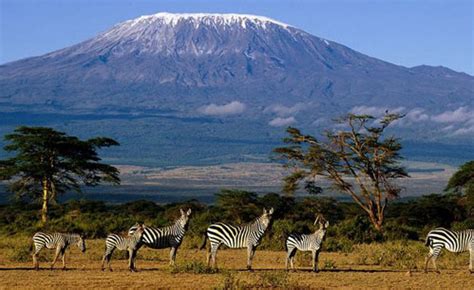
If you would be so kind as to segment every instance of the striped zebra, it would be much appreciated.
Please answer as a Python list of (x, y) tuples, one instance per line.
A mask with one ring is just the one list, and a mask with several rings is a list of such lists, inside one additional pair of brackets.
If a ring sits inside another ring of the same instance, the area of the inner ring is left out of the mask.
[(429, 247), (430, 251), (426, 258), (425, 263), (425, 274), (428, 270), (428, 264), (431, 259), (436, 272), (439, 273), (441, 272), (437, 269), (436, 260), (440, 254), (442, 249), (444, 248), (451, 252), (458, 253), (468, 251), (470, 252), (470, 260), (469, 269), (471, 273), (474, 273), (474, 229), (470, 229), (462, 231), (453, 231), (443, 228), (436, 228), (428, 233), (426, 240), (425, 245)]
[(286, 267), (287, 271), (289, 262), (293, 271), (294, 269), (294, 258), (297, 250), (304, 251), (312, 251), (312, 269), (314, 272), (318, 272), (318, 264), (319, 254), (321, 250), (321, 246), (325, 236), (329, 223), (322, 215), (317, 215), (315, 220), (314, 225), (319, 224), (319, 228), (314, 233), (310, 234), (298, 234), (296, 233), (290, 234), (286, 240), (286, 244), (285, 244), (287, 252)]
[(263, 214), (252, 222), (251, 223), (239, 226), (235, 226), (224, 223), (217, 223), (209, 226), (206, 232), (203, 243), (200, 249), (203, 249), (206, 245), (207, 238), (210, 242), (210, 247), (208, 252), (207, 261), (209, 267), (212, 259), (212, 266), (216, 268), (216, 256), (218, 248), (223, 244), (230, 248), (247, 248), (247, 253), (248, 257), (247, 262), (247, 269), (251, 271), (252, 262), (256, 249), (270, 223), (274, 211), (272, 207), (268, 212), (265, 208)]
[[(161, 228), (145, 226), (142, 241), (139, 246), (143, 245), (143, 244), (150, 248), (157, 249), (167, 248), (170, 247), (170, 266), (175, 264), (177, 250), (181, 244), (187, 229), (189, 218), (191, 214), (191, 208), (186, 212), (180, 209), (181, 216), (175, 220), (173, 224), (169, 226)], [(129, 229), (129, 235), (133, 235), (136, 230), (138, 226), (135, 225)]]
[(51, 269), (53, 269), (56, 262), (60, 255), (62, 256), (63, 270), (67, 269), (66, 268), (65, 261), (65, 252), (70, 245), (75, 245), (84, 253), (86, 249), (85, 239), (81, 235), (77, 234), (57, 233), (51, 233), (51, 234), (40, 232), (36, 232), (32, 239), (35, 249), (32, 256), (33, 260), (34, 267), (37, 271), (39, 268), (39, 264), (37, 258), (40, 251), (45, 247), (48, 249), (56, 249), (55, 256), (53, 260), (51, 265)]
[(116, 234), (112, 234), (108, 235), (105, 242), (106, 246), (105, 252), (102, 261), (102, 271), (106, 270), (105, 269), (105, 264), (108, 264), (109, 270), (112, 271), (111, 265), (110, 263), (111, 257), (115, 249), (123, 251), (128, 251), (129, 257), (129, 270), (132, 272), (136, 272), (135, 263), (136, 253), (143, 236), (144, 230), (144, 225), (140, 224), (131, 236), (125, 237)]

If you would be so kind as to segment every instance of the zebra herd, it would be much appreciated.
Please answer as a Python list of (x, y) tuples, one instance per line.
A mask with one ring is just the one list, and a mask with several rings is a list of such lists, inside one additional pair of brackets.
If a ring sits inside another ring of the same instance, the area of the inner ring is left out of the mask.
[[(186, 232), (192, 209), (185, 211), (180, 208), (180, 217), (170, 226), (159, 228), (136, 224), (129, 229), (127, 237), (111, 233), (105, 240), (105, 251), (102, 261), (102, 270), (108, 265), (109, 270), (112, 271), (110, 264), (111, 257), (115, 249), (129, 252), (129, 271), (136, 271), (135, 262), (137, 251), (143, 246), (155, 249), (170, 248), (170, 265), (174, 265), (177, 251), (182, 242)], [(209, 240), (207, 259), (208, 266), (216, 267), (216, 257), (219, 247), (223, 244), (230, 248), (247, 248), (247, 269), (252, 270), (252, 262), (255, 252), (270, 224), (274, 211), (272, 207), (269, 211), (264, 208), (263, 214), (250, 223), (238, 226), (221, 222), (210, 225), (205, 232), (203, 244), (200, 249), (204, 248)], [(436, 228), (428, 233), (425, 244), (430, 249), (425, 262), (425, 272), (427, 272), (429, 262), (432, 261), (435, 271), (440, 273), (435, 262), (443, 248), (451, 252), (470, 251), (470, 258), (469, 271), (474, 274), (474, 230), (454, 231), (443, 228)], [(288, 236), (285, 243), (286, 253), (286, 269), (289, 270), (289, 265), (294, 270), (294, 258), (297, 250), (312, 252), (312, 270), (318, 273), (318, 259), (329, 223), (321, 214), (317, 214), (314, 224), (320, 227), (311, 234), (303, 234), (293, 233)], [(49, 234), (38, 232), (33, 237), (34, 250), (33, 255), (34, 268), (38, 271), (39, 267), (37, 259), (38, 254), (42, 248), (57, 249), (51, 265), (52, 270), (60, 255), (65, 269), (65, 252), (70, 245), (75, 245), (83, 252), (87, 251), (84, 237), (76, 234), (53, 233)]]

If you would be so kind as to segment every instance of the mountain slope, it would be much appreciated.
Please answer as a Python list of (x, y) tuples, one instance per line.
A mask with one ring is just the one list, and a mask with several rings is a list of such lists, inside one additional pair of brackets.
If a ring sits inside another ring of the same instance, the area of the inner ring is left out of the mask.
[[(474, 131), (474, 77), (442, 67), (421, 66), (410, 68), (396, 65), (367, 56), (338, 43), (317, 37), (289, 25), (261, 16), (230, 14), (179, 14), (159, 13), (123, 22), (89, 40), (45, 55), (12, 62), (0, 66), (0, 112), (14, 112), (72, 114), (115, 114), (119, 112), (147, 117), (168, 118), (155, 120), (164, 124), (151, 134), (145, 122), (128, 124), (143, 133), (142, 142), (159, 146), (164, 144), (146, 139), (167, 137), (171, 141), (183, 132), (188, 132), (190, 143), (200, 139), (220, 140), (212, 146), (222, 146), (221, 140), (243, 140), (246, 144), (279, 141), (285, 126), (294, 124), (308, 130), (318, 131), (329, 126), (331, 119), (349, 111), (378, 115), (386, 109), (406, 113), (408, 117), (397, 125), (398, 132), (406, 139), (445, 142), (473, 142)], [(116, 137), (126, 144), (130, 137), (122, 131), (124, 123), (108, 120), (104, 132), (116, 132)], [(235, 147), (219, 154), (235, 156), (242, 153)], [(89, 121), (78, 127), (97, 128), (98, 121)]]

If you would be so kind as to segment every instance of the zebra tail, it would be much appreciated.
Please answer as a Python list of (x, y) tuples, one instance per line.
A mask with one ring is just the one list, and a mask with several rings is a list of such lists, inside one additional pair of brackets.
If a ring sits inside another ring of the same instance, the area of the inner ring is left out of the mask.
[(207, 240), (208, 238), (207, 233), (207, 231), (204, 235), (202, 244), (201, 245), (199, 249), (199, 250), (203, 250), (205, 248)]
[(427, 246), (427, 247), (431, 245), (431, 238), (428, 236), (427, 235), (425, 242), (425, 246)]
[(283, 242), (285, 247), (285, 251), (288, 251), (287, 243), (286, 242), (289, 235), (289, 233), (288, 232), (284, 230), (283, 232), (282, 239), (283, 237)]

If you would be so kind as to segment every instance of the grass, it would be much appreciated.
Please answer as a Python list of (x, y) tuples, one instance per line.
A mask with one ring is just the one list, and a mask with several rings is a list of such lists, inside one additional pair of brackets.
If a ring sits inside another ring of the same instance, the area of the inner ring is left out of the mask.
[(146, 248), (141, 249), (137, 261), (138, 273), (129, 273), (126, 257), (118, 254), (112, 260), (114, 272), (100, 272), (100, 263), (104, 248), (104, 240), (87, 240), (87, 252), (83, 255), (75, 246), (68, 251), (67, 264), (69, 271), (46, 271), (54, 251), (42, 251), (41, 271), (33, 271), (29, 249), (29, 237), (24, 236), (0, 237), (0, 288), (16, 288), (31, 287), (32, 282), (39, 288), (74, 288), (85, 287), (90, 288), (141, 287), (188, 288), (246, 289), (255, 288), (325, 288), (329, 287), (372, 288), (447, 288), (453, 287), (474, 289), (474, 276), (468, 273), (469, 253), (458, 255), (444, 252), (438, 261), (442, 274), (438, 275), (432, 272), (425, 274), (421, 271), (425, 255), (427, 251), (422, 242), (396, 242), (380, 244), (356, 245), (351, 253), (338, 252), (334, 253), (324, 252), (320, 253), (319, 273), (311, 273), (311, 254), (298, 252), (297, 257), (297, 272), (288, 272), (284, 270), (285, 255), (284, 251), (269, 251), (257, 250), (253, 266), (254, 272), (245, 271), (246, 250), (219, 250), (218, 259), (219, 270), (208, 268), (206, 264), (206, 251), (179, 249), (175, 268), (169, 266), (169, 250), (154, 250)]

